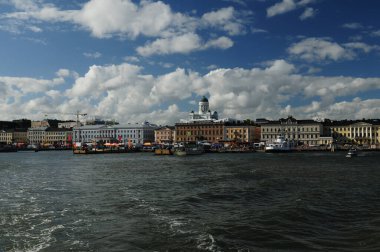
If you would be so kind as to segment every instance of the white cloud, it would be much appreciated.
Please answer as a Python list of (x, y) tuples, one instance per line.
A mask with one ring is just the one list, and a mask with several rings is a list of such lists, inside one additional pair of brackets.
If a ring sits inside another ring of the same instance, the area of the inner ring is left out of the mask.
[(237, 14), (234, 8), (232, 7), (226, 7), (228, 8), (223, 8), (216, 11), (209, 12), (204, 14), (201, 19), (203, 23), (207, 26), (215, 27), (219, 27), (226, 31), (230, 35), (236, 35), (245, 33), (245, 29), (244, 25), (242, 25), (243, 22), (237, 18)]
[(195, 110), (198, 104), (188, 105), (203, 95), (209, 96), (210, 108), (219, 112), (221, 117), (231, 117), (240, 119), (265, 117), (275, 119), (292, 114), (298, 118), (311, 118), (315, 116), (325, 117), (333, 119), (372, 117), (378, 117), (380, 99), (361, 99), (347, 100), (346, 97), (355, 97), (364, 92), (378, 93), (380, 89), (380, 78), (358, 78), (338, 76), (334, 77), (312, 76), (297, 74), (295, 66), (284, 60), (276, 60), (268, 63), (266, 67), (260, 67), (249, 69), (239, 68), (215, 69), (204, 75), (180, 68), (162, 75), (151, 75), (145, 74), (140, 66), (124, 63), (119, 65), (97, 66), (91, 66), (86, 74), (74, 80), (73, 84), (69, 86), (63, 78), (72, 76), (72, 71), (65, 69), (61, 69), (55, 74), (59, 77), (50, 80), (0, 76), (0, 113), (8, 116), (7, 120), (22, 117), (41, 119), (41, 111), (71, 113), (80, 107), (83, 112), (93, 115), (116, 119), (121, 122), (140, 122), (146, 120), (162, 124), (172, 124), (187, 116), (188, 111)]
[(94, 59), (99, 58), (103, 55), (99, 52), (84, 52), (83, 55), (88, 58), (92, 58)]
[(201, 38), (197, 34), (191, 33), (178, 36), (169, 38), (164, 38), (158, 39), (152, 43), (148, 43), (144, 46), (141, 46), (136, 49), (138, 54), (144, 56), (149, 56), (155, 54), (163, 55), (167, 54), (178, 53), (188, 53), (196, 50), (201, 47)]
[(234, 43), (233, 42), (230, 38), (226, 37), (223, 36), (216, 39), (210, 40), (203, 46), (203, 49), (214, 48), (227, 49), (233, 46)]
[(141, 60), (137, 57), (135, 56), (128, 56), (124, 57), (124, 60), (128, 62), (135, 63), (141, 62), (139, 61)]
[(258, 33), (266, 33), (269, 32), (263, 29), (255, 28), (251, 28), (251, 31), (253, 34)]
[(350, 29), (363, 29), (364, 27), (361, 23), (357, 23), (355, 22), (353, 23), (346, 23), (342, 25), (343, 28)]
[(293, 44), (288, 48), (287, 52), (293, 56), (309, 62), (323, 62), (345, 60), (351, 60), (355, 58), (357, 54), (361, 52), (368, 53), (376, 50), (380, 50), (380, 47), (376, 45), (370, 45), (360, 42), (356, 42), (341, 44), (334, 42), (327, 38), (306, 38), (298, 42)]
[[(82, 29), (87, 30), (96, 38), (109, 38), (114, 37), (134, 39), (140, 37), (155, 38), (154, 42), (147, 42), (146, 46), (138, 49), (141, 55), (151, 55), (150, 50), (159, 54), (178, 53), (188, 53), (203, 45), (197, 43), (204, 40), (210, 40), (200, 36), (200, 30), (222, 31), (230, 36), (244, 34), (246, 29), (245, 25), (249, 22), (245, 17), (251, 13), (246, 11), (240, 13), (232, 7), (224, 8), (206, 13), (201, 17), (192, 16), (178, 12), (173, 12), (169, 5), (160, 1), (148, 1), (144, 0), (136, 3), (131, 0), (90, 0), (84, 4), (79, 9), (67, 10), (61, 10), (53, 4), (46, 4), (42, 1), (36, 1), (28, 0), (24, 6), (21, 0), (15, 0), (11, 2), (18, 11), (5, 13), (2, 15), (3, 24), (0, 29), (10, 31), (16, 33), (20, 33), (22, 28), (35, 32), (40, 32), (43, 30), (39, 26), (45, 23), (53, 24), (59, 22), (70, 23)], [(174, 45), (175, 49), (169, 50), (165, 47), (169, 44)], [(231, 39), (226, 43), (218, 48), (226, 48), (226, 44), (230, 44)], [(177, 44), (182, 40), (191, 44)], [(223, 39), (225, 43), (228, 40)]]
[(293, 10), (297, 8), (297, 6), (294, 0), (283, 0), (283, 1), (272, 6), (267, 9), (267, 17), (272, 17), (276, 15), (282, 14)]
[[(271, 17), (289, 12), (299, 8), (306, 7), (306, 6), (315, 2), (315, 0), (303, 0), (299, 1), (295, 0), (282, 0), (281, 2), (277, 3), (274, 5), (267, 8), (267, 17)], [(313, 10), (309, 8), (305, 10), (305, 11), (301, 16), (301, 20), (303, 20), (302, 16), (305, 15), (306, 18), (311, 17), (310, 15), (314, 14)]]
[(314, 9), (312, 8), (306, 8), (304, 12), (301, 14), (300, 19), (301, 20), (309, 19), (310, 18), (314, 17), (316, 13)]
[(183, 35), (166, 38), (157, 39), (155, 41), (139, 47), (136, 49), (137, 53), (142, 56), (149, 56), (157, 54), (162, 55), (178, 53), (186, 54), (195, 51), (204, 50), (210, 48), (214, 48), (227, 49), (233, 46), (232, 40), (224, 36), (216, 39), (210, 40), (205, 43), (197, 34), (191, 33), (183, 34)]
[(380, 50), (380, 46), (374, 45), (369, 45), (365, 43), (361, 42), (353, 42), (351, 43), (346, 43), (343, 45), (347, 48), (349, 48), (355, 50), (360, 50), (364, 52), (365, 53), (370, 53), (372, 51)]
[(351, 59), (355, 56), (351, 53), (347, 52), (344, 47), (343, 47), (337, 43), (329, 41), (329, 40), (321, 38), (307, 38), (293, 45), (287, 50), (290, 54), (299, 58), (310, 62), (315, 61), (323, 61), (330, 60), (337, 61), (343, 59)]

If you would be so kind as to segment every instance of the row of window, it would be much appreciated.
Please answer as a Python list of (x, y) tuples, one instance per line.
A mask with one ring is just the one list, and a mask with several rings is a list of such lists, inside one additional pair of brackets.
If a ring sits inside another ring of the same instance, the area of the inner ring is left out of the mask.
[(372, 137), (374, 138), (379, 136), (380, 135), (376, 132), (372, 132), (372, 135), (369, 131), (368, 133), (366, 132), (360, 133), (356, 132), (355, 134), (353, 133), (345, 133), (339, 134), (345, 137), (351, 137), (349, 138), (356, 137)]
[(178, 133), (178, 135), (220, 135), (222, 134), (221, 130), (197, 130), (193, 131), (185, 130), (179, 130)]
[[(292, 139), (311, 139), (315, 138), (315, 139), (319, 138), (319, 134), (299, 134), (297, 135), (285, 135), (285, 138)], [(276, 139), (277, 137), (277, 135), (271, 134), (263, 134), (263, 139)]]
[(314, 132), (312, 131), (318, 132), (319, 130), (319, 128), (317, 127), (299, 128), (300, 127), (284, 128), (267, 128), (263, 127), (262, 130), (262, 132), (297, 132)]
[(335, 131), (340, 131), (338, 132), (345, 131), (369, 131), (367, 132), (372, 131), (376, 131), (376, 129), (371, 127), (360, 127), (356, 128), (334, 128)]

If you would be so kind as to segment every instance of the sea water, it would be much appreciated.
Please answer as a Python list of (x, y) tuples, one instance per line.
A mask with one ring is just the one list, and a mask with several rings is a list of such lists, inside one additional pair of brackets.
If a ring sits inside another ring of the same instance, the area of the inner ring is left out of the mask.
[(135, 153), (92, 155), (74, 155), (69, 151), (0, 153), (0, 251), (313, 251), (380, 251), (380, 152), (363, 153), (357, 158), (346, 158), (344, 152), (328, 153), (299, 153), (279, 154), (257, 153), (208, 154), (184, 157), (170, 156), (156, 156), (151, 153)]

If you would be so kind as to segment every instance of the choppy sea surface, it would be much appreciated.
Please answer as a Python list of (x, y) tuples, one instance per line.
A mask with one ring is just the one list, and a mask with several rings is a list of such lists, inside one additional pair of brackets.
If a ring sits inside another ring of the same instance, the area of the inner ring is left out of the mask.
[(139, 153), (96, 155), (74, 155), (69, 151), (0, 153), (0, 251), (225, 251), (380, 251), (380, 152), (362, 153), (358, 158), (346, 158), (344, 152), (328, 153), (302, 153), (280, 154), (256, 153), (228, 154), (208, 154), (187, 157), (165, 156), (155, 156), (151, 153)]

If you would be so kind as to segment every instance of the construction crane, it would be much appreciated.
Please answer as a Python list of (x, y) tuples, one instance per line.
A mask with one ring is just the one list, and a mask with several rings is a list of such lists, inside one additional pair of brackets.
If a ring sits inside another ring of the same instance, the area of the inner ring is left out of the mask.
[(54, 114), (69, 115), (75, 115), (76, 117), (76, 126), (79, 127), (80, 125), (79, 116), (87, 116), (87, 113), (82, 113), (78, 110), (77, 109), (76, 113), (67, 113), (55, 112), (45, 113), (45, 117), (49, 114)]

